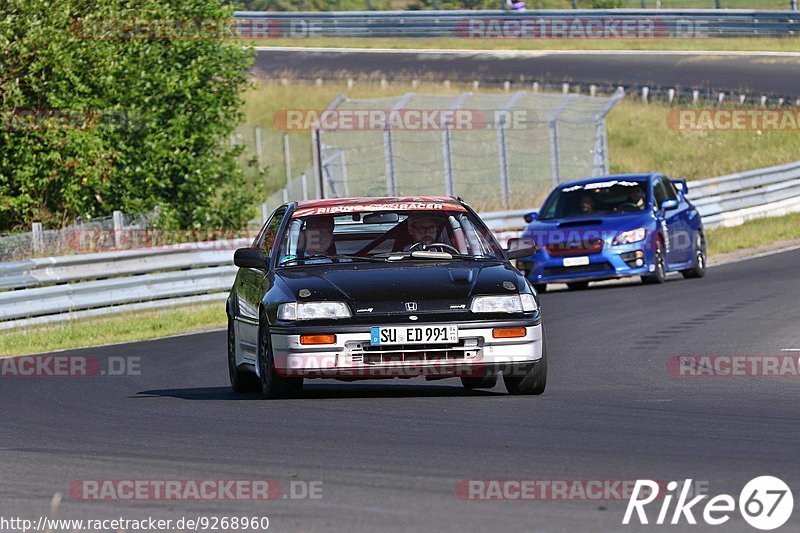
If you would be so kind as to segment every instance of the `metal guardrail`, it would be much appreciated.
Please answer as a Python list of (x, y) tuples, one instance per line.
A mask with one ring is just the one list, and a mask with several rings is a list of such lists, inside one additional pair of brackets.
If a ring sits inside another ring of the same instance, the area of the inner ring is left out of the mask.
[(354, 37), (450, 38), (454, 37), (479, 38), (598, 38), (621, 37), (640, 38), (663, 37), (668, 38), (762, 36), (792, 36), (800, 33), (800, 12), (787, 10), (661, 10), (631, 9), (593, 10), (542, 10), (518, 12), (497, 10), (322, 12), (256, 12), (240, 11), (235, 13), (241, 35), (255, 38)]
[[(0, 289), (14, 289), (0, 292), (0, 330), (119, 312), (224, 300), (235, 276), (236, 267), (232, 266), (233, 250), (249, 244), (249, 238), (209, 243), (193, 243), (153, 249), (133, 250), (36, 259), (0, 265)], [(688, 195), (701, 213), (706, 228), (741, 224), (749, 219), (800, 211), (800, 162), (691, 182)], [(502, 242), (520, 233), (524, 226), (523, 216), (534, 209), (482, 213), (481, 217)]]

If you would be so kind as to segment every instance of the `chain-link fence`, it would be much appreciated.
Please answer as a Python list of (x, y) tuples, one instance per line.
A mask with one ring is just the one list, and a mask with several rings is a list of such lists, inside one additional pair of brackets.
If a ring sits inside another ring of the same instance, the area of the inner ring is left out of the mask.
[(561, 95), (519, 91), (506, 94), (486, 94), (434, 95), (411, 93), (398, 97), (359, 100), (338, 97), (318, 119), (318, 126), (312, 137), (318, 162), (299, 177), (289, 181), (287, 187), (272, 197), (263, 208), (266, 212), (285, 201), (322, 197), (405, 195), (460, 195), (479, 209), (488, 210), (536, 205), (559, 182), (582, 177), (602, 175), (608, 172), (608, 161), (605, 116), (622, 97), (621, 91), (608, 98), (570, 94)]

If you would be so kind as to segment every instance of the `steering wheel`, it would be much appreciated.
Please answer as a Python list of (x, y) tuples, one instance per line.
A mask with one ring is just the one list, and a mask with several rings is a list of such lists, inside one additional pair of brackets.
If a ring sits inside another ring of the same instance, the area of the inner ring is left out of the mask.
[(451, 245), (444, 243), (432, 243), (427, 245), (423, 243), (416, 243), (410, 247), (408, 251), (412, 252), (418, 250), (430, 250), (434, 248), (438, 248), (442, 251), (453, 251), (451, 252), (459, 256), (461, 253)]
[(639, 210), (639, 206), (632, 202), (626, 202), (619, 204), (617, 207), (617, 211), (630, 212), (637, 211)]

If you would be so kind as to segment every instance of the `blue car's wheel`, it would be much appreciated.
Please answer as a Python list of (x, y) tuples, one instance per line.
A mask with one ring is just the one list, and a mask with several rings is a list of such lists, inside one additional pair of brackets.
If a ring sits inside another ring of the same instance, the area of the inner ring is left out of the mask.
[(686, 279), (696, 278), (700, 278), (704, 276), (706, 272), (706, 267), (707, 257), (705, 240), (703, 234), (698, 232), (696, 238), (694, 256), (694, 262), (692, 268), (680, 271)]
[(656, 249), (654, 253), (654, 269), (653, 274), (646, 276), (642, 276), (642, 282), (646, 284), (660, 284), (666, 282), (666, 267), (662, 241), (658, 238)]

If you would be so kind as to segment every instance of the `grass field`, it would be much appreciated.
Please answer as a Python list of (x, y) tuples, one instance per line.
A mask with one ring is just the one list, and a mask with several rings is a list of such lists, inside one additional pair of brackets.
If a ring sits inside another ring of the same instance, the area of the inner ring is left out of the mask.
[[(213, 328), (225, 327), (225, 308), (221, 303), (184, 308), (174, 308), (169, 310), (145, 311), (130, 314), (90, 319), (0, 333), (0, 356), (31, 354), (110, 343), (127, 342), (161, 337)], [(767, 243), (800, 239), (800, 213), (785, 216), (754, 220), (738, 227), (716, 229), (706, 232), (710, 257), (758, 247)], [(714, 277), (712, 269), (708, 277)], [(220, 354), (221, 365), (224, 354)]]
[(764, 218), (750, 221), (740, 226), (714, 229), (707, 232), (708, 251), (711, 256), (715, 255), (753, 248), (778, 241), (787, 241), (800, 238), (800, 213), (796, 213), (784, 216)]
[(14, 355), (39, 353), (95, 345), (143, 340), (225, 326), (225, 303), (218, 303), (123, 314), (66, 322), (55, 325), (34, 327), (0, 333), (0, 357)]
[(321, 38), (310, 38), (287, 38), (258, 40), (254, 44), (261, 46), (363, 48), (406, 49), (511, 50), (631, 50), (686, 51), (698, 50), (713, 51), (747, 51), (800, 52), (800, 41), (796, 37), (778, 38), (702, 38), (672, 39), (661, 38), (645, 39), (475, 39), (463, 38), (429, 39), (423, 38), (413, 39), (325, 37)]

